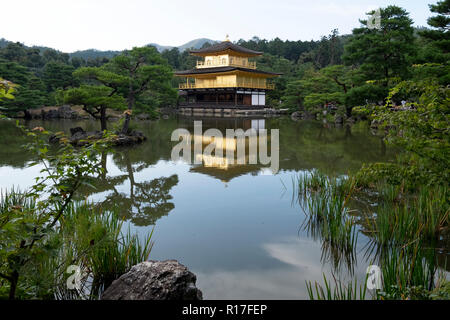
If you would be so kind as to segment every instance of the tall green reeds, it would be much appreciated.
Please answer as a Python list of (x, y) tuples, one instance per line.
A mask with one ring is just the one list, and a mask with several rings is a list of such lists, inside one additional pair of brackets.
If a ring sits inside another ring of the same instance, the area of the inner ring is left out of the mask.
[[(44, 237), (40, 239), (40, 244), (30, 256), (24, 257), (28, 262), (21, 269), (21, 280), (17, 289), (17, 297), (25, 299), (97, 299), (108, 286), (116, 279), (130, 270), (132, 266), (148, 259), (153, 244), (151, 240), (153, 230), (141, 241), (136, 234), (132, 234), (129, 229), (124, 233), (123, 222), (115, 211), (104, 211), (98, 207), (86, 202), (71, 202), (65, 209), (64, 214), (56, 225), (49, 228)], [(24, 236), (24, 232), (33, 232), (35, 220), (22, 219), (15, 230), (5, 228), (11, 225), (11, 220), (18, 216), (32, 216), (39, 217), (39, 210), (44, 210), (37, 206), (34, 198), (18, 190), (0, 191), (0, 241), (3, 233), (9, 237), (4, 240), (14, 241), (15, 237), (20, 241)], [(68, 271), (70, 266), (78, 266), (83, 273), (77, 288), (69, 288), (67, 281), (71, 275)], [(0, 283), (0, 296), (5, 295), (8, 290), (6, 283)], [(0, 250), (4, 250), (2, 243), (0, 243)], [(0, 264), (0, 273), (4, 266)]]
[(344, 285), (341, 280), (336, 279), (333, 274), (334, 286), (333, 288), (331, 282), (332, 281), (328, 281), (324, 273), (323, 277), (324, 281), (324, 287), (316, 282), (315, 281), (314, 285), (310, 282), (306, 282), (307, 289), (310, 300), (365, 300), (367, 290), (366, 283), (358, 285), (357, 280), (353, 281), (349, 281), (348, 285)]
[(389, 186), (380, 187), (380, 203), (379, 210), (375, 213), (368, 213), (368, 217), (366, 223), (367, 232), (372, 234), (372, 239), (376, 241), (378, 245), (391, 245), (402, 246), (414, 241), (435, 241), (444, 230), (448, 228), (449, 216), (448, 191), (446, 188), (438, 186), (433, 188), (427, 187), (423, 187), (415, 194), (405, 194), (399, 189), (396, 190)]
[[(370, 238), (365, 255), (370, 263), (379, 265), (382, 272), (382, 290), (375, 291), (374, 297), (381, 299), (419, 299), (429, 297), (431, 292), (444, 281), (437, 262), (436, 249), (437, 244), (448, 232), (449, 212), (449, 198), (448, 189), (442, 186), (424, 186), (414, 191), (405, 191), (402, 185), (392, 185), (379, 182), (375, 189), (361, 190), (363, 186), (353, 178), (330, 178), (316, 171), (313, 171), (298, 178), (298, 189), (299, 201), (307, 216), (304, 225), (309, 235), (322, 241), (322, 256), (331, 259), (335, 268), (343, 260), (352, 271), (353, 254), (357, 241), (356, 223), (351, 206), (351, 201), (356, 194), (367, 192), (376, 200), (375, 206), (368, 206), (361, 220), (362, 232)], [(335, 279), (335, 287), (331, 290), (330, 282), (324, 277), (325, 289), (316, 283), (314, 289), (311, 283), (307, 284), (310, 297), (322, 299), (354, 299), (358, 289), (353, 285), (344, 286), (340, 281)]]
[(103, 212), (102, 210), (87, 203), (75, 203), (69, 209), (62, 223), (62, 229), (61, 236), (63, 239), (63, 254), (67, 255), (66, 260), (76, 261), (84, 266), (87, 273), (90, 279), (88, 298), (96, 298), (116, 279), (130, 270), (132, 266), (148, 259), (153, 244), (151, 241), (153, 230), (148, 234), (142, 243), (136, 234), (132, 235), (130, 229), (125, 233), (122, 231), (123, 227), (123, 223), (116, 212), (112, 211)]
[(354, 261), (357, 238), (357, 233), (355, 221), (347, 205), (349, 199), (349, 195), (353, 192), (354, 185), (346, 179), (333, 179), (329, 178), (317, 171), (313, 171), (298, 178), (298, 185), (299, 201), (305, 212), (307, 218), (303, 224), (303, 228), (315, 239), (320, 239), (322, 242), (322, 259), (331, 261), (336, 268), (339, 268), (341, 262), (345, 261), (349, 270), (352, 270)]

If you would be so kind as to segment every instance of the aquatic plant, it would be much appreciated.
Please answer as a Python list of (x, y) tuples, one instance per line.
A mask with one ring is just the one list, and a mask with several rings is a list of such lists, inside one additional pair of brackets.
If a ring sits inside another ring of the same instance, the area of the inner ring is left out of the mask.
[[(136, 234), (132, 234), (129, 228), (126, 233), (122, 232), (123, 222), (116, 211), (105, 211), (88, 203), (74, 203), (64, 218), (59, 235), (62, 243), (59, 259), (83, 266), (86, 276), (83, 280), (84, 291), (78, 290), (78, 298), (96, 299), (114, 280), (130, 270), (132, 266), (148, 259), (153, 245), (151, 239), (153, 230), (141, 241)], [(60, 281), (63, 285), (58, 285), (58, 297), (63, 298), (68, 293), (64, 281)]]
[(349, 281), (347, 285), (345, 285), (338, 279), (333, 275), (334, 287), (331, 286), (331, 281), (327, 280), (325, 274), (323, 274), (324, 284), (325, 288), (321, 285), (316, 282), (315, 281), (314, 286), (310, 281), (306, 283), (308, 293), (310, 300), (365, 300), (366, 298), (367, 288), (366, 283), (358, 285), (357, 280)]
[(309, 174), (298, 178), (298, 191), (300, 196), (299, 201), (304, 210), (307, 217), (302, 225), (303, 229), (311, 236), (322, 241), (322, 259), (331, 261), (337, 270), (340, 266), (341, 261), (345, 261), (348, 268), (352, 273), (357, 239), (357, 232), (355, 222), (350, 210), (347, 205), (349, 197), (354, 187), (352, 183), (345, 179), (333, 179), (329, 178), (317, 171), (314, 171)]
[[(142, 241), (130, 231), (123, 233), (123, 222), (115, 211), (104, 211), (91, 203), (83, 202), (73, 202), (68, 205), (64, 215), (56, 226), (52, 228), (27, 257), (27, 261), (20, 269), (20, 280), (17, 285), (16, 296), (23, 299), (97, 299), (101, 294), (112, 282), (123, 274), (129, 271), (132, 266), (148, 259), (153, 244), (151, 240), (153, 230)], [(0, 244), (0, 250), (7, 250), (7, 246), (13, 239), (9, 229), (11, 209), (26, 215), (38, 216), (35, 200), (24, 193), (14, 189), (10, 191), (0, 193), (0, 237), (8, 235), (8, 242)], [(68, 271), (70, 266), (76, 266), (84, 273), (74, 288), (67, 287), (68, 280), (71, 275)], [(0, 297), (8, 296), (10, 284), (3, 281), (0, 285)], [(16, 239), (20, 239), (24, 236), (21, 228), (15, 228)], [(22, 219), (22, 228), (29, 228)], [(2, 260), (2, 268), (7, 267), (6, 263)]]
[[(376, 299), (404, 298), (413, 299), (421, 297), (422, 291), (428, 296), (437, 286), (442, 275), (437, 263), (436, 244), (448, 228), (449, 212), (448, 189), (441, 186), (423, 186), (414, 193), (403, 188), (403, 184), (395, 185), (379, 182), (370, 191), (375, 197), (377, 205), (369, 208), (360, 222), (362, 227), (361, 231), (370, 238), (365, 255), (371, 259), (371, 263), (381, 266), (383, 289), (373, 292)], [(336, 272), (342, 263), (346, 264), (351, 274), (355, 260), (354, 251), (357, 241), (356, 222), (352, 215), (351, 203), (355, 196), (364, 192), (357, 180), (353, 178), (330, 178), (318, 172), (314, 171), (298, 178), (299, 201), (307, 216), (303, 225), (309, 235), (322, 241), (322, 260), (330, 260)], [(316, 283), (314, 292), (319, 298), (336, 299), (355, 296), (355, 290), (351, 291), (352, 286), (344, 286), (340, 281), (335, 279), (335, 289), (330, 289), (330, 283), (325, 279), (325, 290)], [(313, 285), (309, 284), (310, 297)], [(348, 293), (346, 295), (338, 294), (342, 292)]]
[(448, 227), (450, 208), (448, 202), (448, 192), (447, 188), (438, 186), (434, 187), (422, 187), (417, 194), (407, 195), (394, 187), (390, 186), (386, 186), (381, 193), (382, 204), (376, 213), (368, 213), (366, 217), (366, 232), (371, 234), (372, 239), (381, 245), (404, 245), (413, 241), (422, 240), (435, 241), (443, 231)]

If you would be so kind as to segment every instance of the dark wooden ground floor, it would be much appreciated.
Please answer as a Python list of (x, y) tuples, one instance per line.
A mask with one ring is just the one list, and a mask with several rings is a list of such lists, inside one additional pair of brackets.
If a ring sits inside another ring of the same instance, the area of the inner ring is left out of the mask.
[(194, 108), (215, 109), (219, 108), (228, 109), (263, 109), (266, 107), (265, 103), (266, 99), (265, 90), (237, 88), (215, 88), (213, 89), (202, 89), (180, 90), (179, 93), (180, 98), (179, 103), (179, 108)]

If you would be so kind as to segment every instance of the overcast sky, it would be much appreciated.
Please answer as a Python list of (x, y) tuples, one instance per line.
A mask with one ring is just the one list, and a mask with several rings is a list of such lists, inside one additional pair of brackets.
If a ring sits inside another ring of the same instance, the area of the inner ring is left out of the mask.
[(337, 28), (341, 34), (351, 33), (352, 28), (359, 26), (358, 19), (365, 18), (365, 13), (376, 8), (394, 4), (406, 9), (417, 26), (425, 26), (427, 17), (431, 15), (427, 4), (437, 2), (437, 0), (221, 0), (76, 0), (0, 0), (0, 38), (22, 42), (28, 45), (42, 45), (51, 47), (67, 52), (92, 48), (103, 50), (121, 50), (152, 43), (177, 46), (197, 38), (208, 38), (222, 41), (228, 33), (232, 42), (241, 38), (248, 39), (254, 36), (269, 39), (278, 37), (284, 40), (315, 40)]

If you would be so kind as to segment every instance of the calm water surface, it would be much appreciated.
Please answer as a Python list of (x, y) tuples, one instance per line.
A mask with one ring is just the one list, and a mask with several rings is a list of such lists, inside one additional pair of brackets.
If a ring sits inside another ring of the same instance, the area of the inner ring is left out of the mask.
[[(176, 143), (170, 140), (172, 131), (178, 128), (186, 128), (193, 132), (193, 118), (175, 117), (165, 120), (134, 123), (149, 138), (143, 145), (118, 149), (115, 154), (103, 156), (103, 163), (107, 169), (107, 175), (97, 178), (95, 190), (83, 190), (81, 197), (86, 196), (106, 207), (118, 206), (132, 232), (137, 232), (144, 237), (154, 227), (154, 245), (150, 258), (156, 260), (177, 259), (197, 275), (197, 285), (207, 299), (308, 299), (305, 281), (322, 281), (322, 274), (330, 275), (333, 268), (319, 239), (313, 240), (301, 226), (306, 216), (293, 195), (293, 182), (295, 178), (313, 169), (318, 169), (330, 176), (340, 176), (357, 170), (365, 163), (394, 159), (394, 152), (385, 146), (380, 138), (371, 134), (366, 124), (360, 123), (350, 128), (311, 122), (295, 122), (287, 118), (251, 119), (203, 119), (203, 128), (219, 128), (225, 136), (225, 128), (248, 128), (256, 126), (280, 130), (280, 171), (274, 175), (269, 174), (268, 166), (256, 165), (238, 165), (222, 168), (206, 165), (195, 165), (179, 161), (175, 163), (170, 160), (171, 150)], [(18, 186), (23, 189), (33, 184), (33, 178), (39, 175), (39, 167), (26, 168), (33, 157), (20, 147), (25, 141), (12, 122), (0, 121), (0, 189)], [(71, 127), (80, 126), (88, 130), (97, 129), (99, 124), (92, 121), (31, 121), (26, 124), (31, 127), (41, 126), (51, 130), (68, 132)], [(363, 236), (358, 240), (357, 262), (354, 266), (354, 276), (364, 280), (366, 267), (370, 264), (364, 257), (364, 246), (368, 241)], [(346, 278), (349, 274), (347, 268), (340, 268), (339, 276)]]

